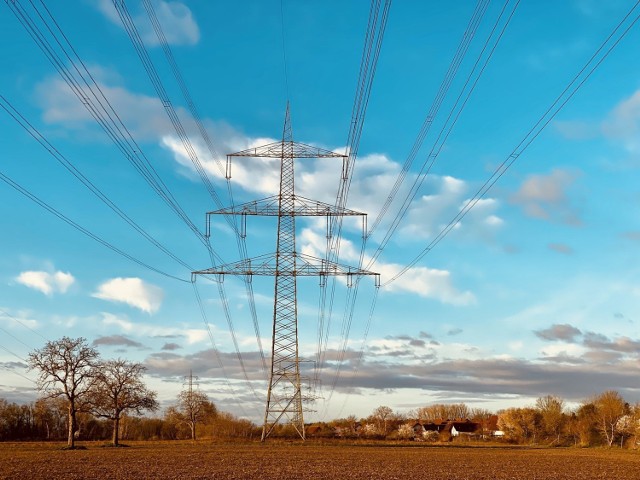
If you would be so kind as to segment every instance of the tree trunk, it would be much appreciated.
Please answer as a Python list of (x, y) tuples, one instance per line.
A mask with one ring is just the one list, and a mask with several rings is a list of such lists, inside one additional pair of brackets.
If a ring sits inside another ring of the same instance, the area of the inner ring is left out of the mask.
[(196, 439), (196, 422), (191, 422), (190, 424), (191, 428), (191, 432), (192, 440), (195, 441)]
[(119, 423), (120, 419), (119, 416), (116, 416), (113, 421), (113, 425), (112, 442), (114, 446), (118, 446), (119, 444)]
[(70, 401), (68, 409), (68, 448), (75, 448), (75, 439), (74, 435), (75, 431), (76, 421), (74, 404)]

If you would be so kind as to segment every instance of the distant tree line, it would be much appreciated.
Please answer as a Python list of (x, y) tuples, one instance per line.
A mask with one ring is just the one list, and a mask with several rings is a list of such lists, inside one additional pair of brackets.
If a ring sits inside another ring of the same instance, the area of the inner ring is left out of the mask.
[[(463, 403), (430, 405), (405, 413), (399, 413), (386, 406), (377, 407), (368, 417), (358, 419), (354, 416), (310, 425), (306, 431), (309, 437), (403, 440), (440, 442), (445, 441), (496, 441), (528, 445), (532, 444), (554, 446), (615, 446), (637, 448), (640, 444), (640, 404), (630, 405), (617, 391), (609, 390), (583, 401), (577, 408), (569, 409), (560, 397), (549, 395), (538, 398), (534, 406), (509, 408), (495, 413), (485, 409), (469, 407)], [(461, 433), (451, 432), (451, 426), (461, 429), (466, 431)], [(282, 434), (288, 433), (283, 426)]]
[(523, 444), (537, 443), (555, 445), (593, 446), (598, 445), (611, 446), (618, 444), (622, 447), (626, 443), (634, 447), (640, 443), (640, 404), (630, 405), (617, 391), (609, 390), (588, 399), (575, 409), (570, 410), (565, 407), (565, 403), (560, 397), (548, 396), (539, 398), (534, 407), (512, 408), (499, 412), (498, 426), (504, 433), (506, 440)]
[[(63, 401), (43, 398), (28, 404), (17, 404), (0, 398), (0, 441), (66, 441), (68, 430), (67, 407)], [(193, 438), (191, 428), (180, 412), (177, 403), (173, 406), (168, 408), (164, 416), (152, 417), (123, 415), (119, 423), (119, 441), (176, 440)], [(238, 418), (226, 412), (219, 411), (212, 402), (208, 402), (208, 415), (200, 417), (196, 425), (198, 438), (250, 438), (260, 434), (252, 422)], [(93, 416), (89, 413), (79, 412), (76, 419), (74, 439), (86, 441), (109, 441), (113, 434), (113, 421)]]
[(47, 342), (44, 347), (30, 352), (28, 359), (30, 368), (38, 372), (37, 386), (44, 396), (32, 404), (20, 405), (0, 399), (0, 440), (67, 440), (68, 448), (74, 448), (76, 439), (103, 440), (110, 438), (114, 446), (119, 446), (120, 439), (137, 440), (196, 438), (196, 432), (205, 436), (251, 436), (256, 428), (251, 422), (239, 419), (228, 413), (220, 412), (204, 393), (192, 389), (179, 395), (176, 404), (171, 406), (162, 418), (141, 418), (142, 412), (159, 410), (155, 391), (148, 390), (141, 378), (146, 368), (141, 364), (120, 359), (105, 360), (82, 338), (64, 338)]

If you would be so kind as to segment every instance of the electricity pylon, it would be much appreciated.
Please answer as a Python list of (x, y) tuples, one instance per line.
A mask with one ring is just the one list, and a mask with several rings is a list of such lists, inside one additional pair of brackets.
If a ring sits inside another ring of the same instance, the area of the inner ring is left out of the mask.
[(210, 215), (241, 215), (240, 235), (246, 235), (246, 216), (274, 216), (278, 218), (277, 242), (276, 252), (233, 263), (193, 272), (193, 276), (202, 275), (212, 276), (219, 282), (225, 274), (239, 276), (251, 281), (252, 275), (275, 276), (275, 293), (273, 315), (272, 348), (271, 366), (262, 436), (262, 442), (271, 434), (274, 427), (285, 417), (304, 441), (305, 437), (303, 414), (303, 397), (301, 389), (300, 362), (298, 349), (297, 294), (297, 276), (319, 276), (321, 282), (325, 282), (327, 276), (345, 276), (350, 288), (353, 276), (374, 275), (379, 286), (379, 275), (359, 268), (347, 266), (301, 253), (296, 250), (296, 238), (295, 217), (300, 216), (323, 216), (327, 218), (327, 241), (331, 240), (330, 217), (345, 216), (361, 216), (364, 234), (366, 230), (366, 214), (295, 195), (294, 168), (294, 159), (305, 158), (341, 158), (343, 162), (342, 169), (344, 176), (347, 156), (294, 141), (292, 131), (289, 108), (287, 104), (282, 140), (258, 147), (227, 155), (226, 179), (231, 178), (231, 159), (235, 157), (280, 158), (280, 186), (278, 195), (207, 213), (207, 236), (210, 235)]

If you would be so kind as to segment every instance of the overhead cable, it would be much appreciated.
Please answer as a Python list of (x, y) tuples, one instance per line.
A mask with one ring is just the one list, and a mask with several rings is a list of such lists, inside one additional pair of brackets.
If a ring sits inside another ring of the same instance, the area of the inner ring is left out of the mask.
[(37, 128), (32, 125), (4, 96), (0, 95), (0, 106), (24, 129), (37, 141), (69, 172), (106, 205), (135, 230), (156, 247), (190, 271), (193, 271), (193, 268), (176, 256), (132, 219), (124, 212), (71, 162), (48, 141)]
[[(177, 114), (132, 18), (123, 0), (113, 0), (114, 6), (156, 92), (173, 126), (196, 170), (214, 202), (223, 210), (223, 205), (200, 160)], [(186, 82), (179, 68), (160, 22), (157, 17), (155, 10), (150, 0), (143, 0), (143, 4), (171, 70), (183, 96), (197, 128), (207, 147), (212, 160), (216, 163), (221, 174), (226, 180), (227, 190), (232, 210), (234, 206), (233, 194), (230, 180), (203, 122)], [(259, 326), (252, 283), (248, 276), (243, 276), (244, 282), (257, 343), (261, 357), (263, 369), (266, 373), (266, 361)], [(240, 233), (235, 216), (225, 214), (224, 218), (235, 233), (237, 247), (242, 260), (246, 260), (248, 256), (245, 236)]]
[[(7, 4), (15, 16), (60, 75), (63, 80), (124, 156), (145, 180), (153, 190), (188, 227), (205, 246), (206, 238), (189, 218), (157, 173), (153, 166), (133, 137), (93, 76), (90, 72), (49, 10), (44, 2), (40, 0), (41, 7), (36, 6), (33, 0), (28, 0), (42, 25), (38, 25), (35, 18), (27, 11), (19, 0), (13, 0)], [(67, 62), (71, 65), (72, 69), (67, 68)]]
[(386, 282), (383, 286), (389, 285), (405, 274), (436, 246), (466, 215), (476, 205), (515, 162), (519, 157), (534, 141), (591, 76), (594, 72), (640, 19), (640, 14), (633, 17), (632, 15), (639, 5), (640, 1), (634, 5), (565, 88), (552, 103), (534, 125), (501, 164), (496, 168), (492, 174), (451, 220), (418, 255), (393, 277)]
[(156, 273), (178, 281), (188, 283), (188, 281), (154, 267), (127, 253), (75, 222), (23, 187), (1, 172), (0, 173), (0, 181), (2, 181), (46, 210), (66, 223), (90, 238), (116, 253), (137, 264)]

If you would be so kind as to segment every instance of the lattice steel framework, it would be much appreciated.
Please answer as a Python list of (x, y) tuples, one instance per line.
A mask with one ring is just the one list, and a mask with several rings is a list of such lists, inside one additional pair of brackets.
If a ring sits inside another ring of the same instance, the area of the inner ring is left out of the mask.
[(238, 215), (242, 217), (241, 234), (246, 236), (246, 216), (278, 216), (277, 245), (276, 252), (204, 270), (193, 272), (194, 276), (201, 275), (212, 276), (217, 281), (222, 281), (222, 275), (236, 275), (250, 280), (253, 275), (275, 276), (275, 295), (274, 299), (271, 366), (262, 436), (263, 441), (271, 434), (274, 428), (283, 418), (288, 420), (301, 438), (305, 439), (303, 412), (304, 397), (301, 388), (300, 363), (298, 347), (297, 296), (297, 276), (319, 276), (322, 284), (328, 276), (347, 276), (347, 285), (351, 286), (353, 276), (374, 275), (379, 285), (379, 274), (347, 266), (296, 252), (295, 216), (327, 216), (327, 239), (331, 239), (330, 218), (337, 216), (361, 216), (364, 234), (366, 231), (366, 214), (316, 201), (295, 195), (294, 158), (341, 158), (343, 162), (343, 174), (347, 156), (293, 141), (290, 113), (287, 105), (282, 141), (227, 155), (227, 178), (231, 178), (231, 158), (236, 157), (264, 157), (280, 159), (280, 185), (278, 195), (207, 213), (207, 235), (210, 234), (211, 215)]

